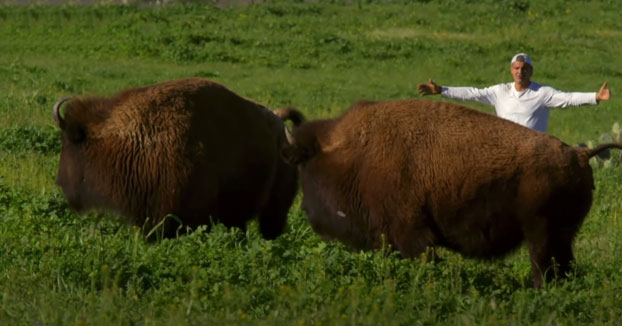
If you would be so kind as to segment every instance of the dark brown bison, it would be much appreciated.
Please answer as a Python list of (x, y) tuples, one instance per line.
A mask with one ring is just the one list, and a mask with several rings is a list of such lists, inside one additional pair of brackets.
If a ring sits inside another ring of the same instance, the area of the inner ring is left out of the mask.
[(261, 234), (269, 240), (282, 234), (289, 208), (297, 191), (297, 168), (283, 161), (279, 153), (286, 142), (283, 121), (271, 111), (254, 102), (239, 96), (218, 83), (200, 78), (190, 78), (126, 90), (111, 98), (89, 97), (70, 100), (61, 114), (60, 107), (67, 99), (60, 100), (53, 108), (53, 118), (61, 130), (62, 146), (57, 182), (62, 189), (71, 207), (77, 211), (92, 209), (110, 209), (128, 217), (137, 226), (146, 226), (146, 231), (164, 220), (164, 236), (174, 236), (178, 226), (174, 219), (164, 218), (171, 214), (188, 227), (208, 224), (212, 220), (244, 229), (247, 222), (257, 215)]
[[(284, 158), (300, 165), (303, 196), (302, 206), (314, 230), (325, 238), (340, 240), (358, 249), (380, 248), (384, 240), (406, 257), (416, 257), (436, 246), (443, 246), (470, 257), (489, 258), (503, 256), (526, 240), (531, 258), (534, 287), (542, 286), (542, 274), (554, 274), (552, 258), (562, 276), (568, 270), (573, 259), (572, 241), (592, 203), (593, 179), (588, 159), (605, 148), (614, 147), (622, 148), (622, 144), (608, 144), (592, 149), (570, 147), (552, 136), (531, 130), (500, 118), (455, 104), (427, 101), (408, 100), (391, 102), (359, 102), (339, 118), (306, 122), (295, 128), (291, 145), (283, 149)], [(279, 112), (283, 118), (296, 113), (293, 109)]]

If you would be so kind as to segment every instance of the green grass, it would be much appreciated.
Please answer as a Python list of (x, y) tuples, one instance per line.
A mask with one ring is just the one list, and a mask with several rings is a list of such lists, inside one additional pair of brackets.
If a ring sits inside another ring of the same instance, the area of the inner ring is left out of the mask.
[[(618, 163), (609, 168), (595, 167), (595, 202), (575, 242), (577, 268), (568, 280), (532, 290), (528, 254), (523, 247), (505, 259), (488, 262), (467, 259), (442, 249), (442, 262), (434, 263), (399, 259), (389, 251), (354, 252), (337, 243), (324, 243), (310, 229), (300, 208), (300, 197), (291, 209), (286, 234), (273, 241), (263, 241), (254, 222), (246, 233), (217, 226), (210, 233), (200, 230), (180, 238), (145, 243), (140, 228), (125, 225), (118, 217), (104, 214), (77, 215), (71, 212), (55, 182), (60, 144), (50, 113), (54, 101), (67, 95), (112, 94), (124, 88), (189, 76), (201, 76), (217, 80), (240, 94), (274, 108), (292, 104), (311, 118), (334, 117), (360, 98), (384, 100), (418, 97), (415, 86), (431, 77), (441, 84), (485, 86), (510, 80), (509, 57), (523, 50), (534, 58), (534, 80), (567, 91), (596, 91), (603, 81), (608, 81), (614, 98), (596, 106), (552, 111), (548, 132), (571, 144), (600, 141), (601, 134), (610, 133), (614, 122), (621, 122), (622, 48), (622, 4), (616, 1), (507, 0), (463, 1), (441, 0), (382, 3), (359, 1), (351, 3), (277, 1), (259, 5), (218, 7), (202, 4), (158, 6), (0, 6), (0, 224), (0, 325), (511, 325), (620, 325), (622, 318), (622, 171)], [(472, 106), (492, 113), (489, 107), (468, 103)]]

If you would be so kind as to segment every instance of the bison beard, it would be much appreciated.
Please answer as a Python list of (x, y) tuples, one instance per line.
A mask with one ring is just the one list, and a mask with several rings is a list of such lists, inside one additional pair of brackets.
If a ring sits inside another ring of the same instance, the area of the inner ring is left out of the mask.
[[(281, 151), (286, 159), (299, 165), (302, 181), (303, 207), (314, 230), (327, 239), (337, 239), (359, 249), (380, 248), (384, 238), (405, 257), (417, 257), (435, 246), (443, 246), (470, 257), (489, 258), (500, 257), (516, 248), (525, 240), (529, 249), (534, 286), (541, 287), (544, 276), (565, 275), (573, 262), (572, 242), (591, 205), (594, 185), (589, 158), (605, 148), (613, 147), (622, 148), (622, 144), (606, 144), (592, 150), (570, 147), (553, 137), (487, 114), (452, 103), (410, 100), (390, 102), (361, 102), (354, 105), (340, 118), (305, 122), (294, 130), (291, 144)], [(290, 112), (281, 112), (286, 118)]]
[[(63, 116), (59, 111), (65, 99), (58, 102), (53, 109), (54, 120), (61, 130), (62, 148), (57, 180), (72, 208), (78, 211), (93, 209), (113, 210), (129, 217), (133, 224), (144, 227), (146, 233), (162, 221), (164, 236), (173, 236), (179, 231), (177, 222), (192, 228), (215, 221), (244, 229), (247, 222), (258, 215), (260, 230), (265, 238), (272, 239), (281, 234), (285, 226), (287, 213), (297, 191), (297, 169), (283, 161), (280, 156), (281, 147), (286, 143), (283, 121), (272, 112), (260, 105), (237, 95), (218, 83), (199, 78), (191, 78), (126, 90), (111, 98), (90, 97), (71, 100), (66, 105)], [(177, 219), (164, 218), (173, 214)]]

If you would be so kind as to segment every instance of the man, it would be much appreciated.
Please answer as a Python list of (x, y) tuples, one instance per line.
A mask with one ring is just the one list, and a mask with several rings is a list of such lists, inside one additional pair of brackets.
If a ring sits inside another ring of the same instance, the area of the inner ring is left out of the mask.
[(595, 93), (562, 92), (548, 86), (531, 81), (531, 77), (533, 73), (532, 59), (526, 53), (519, 53), (512, 58), (510, 71), (514, 81), (513, 83), (505, 83), (492, 86), (482, 89), (471, 87), (453, 87), (439, 86), (430, 79), (427, 83), (418, 84), (418, 92), (423, 95), (429, 95), (440, 94), (444, 97), (463, 100), (475, 101), (494, 106), (498, 116), (538, 131), (546, 132), (548, 124), (549, 108), (558, 107), (563, 108), (569, 106), (594, 105), (601, 101), (610, 100), (610, 91), (607, 87), (607, 82), (603, 83), (599, 91)]

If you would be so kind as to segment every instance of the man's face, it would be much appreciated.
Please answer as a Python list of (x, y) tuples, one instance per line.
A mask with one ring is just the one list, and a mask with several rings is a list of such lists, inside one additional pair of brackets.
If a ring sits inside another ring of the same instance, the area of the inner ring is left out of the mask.
[(532, 66), (524, 62), (517, 61), (511, 64), (511, 73), (515, 83), (524, 85), (529, 84), (533, 71)]

